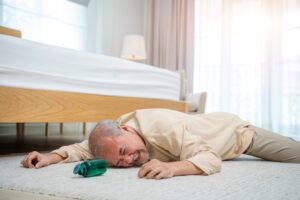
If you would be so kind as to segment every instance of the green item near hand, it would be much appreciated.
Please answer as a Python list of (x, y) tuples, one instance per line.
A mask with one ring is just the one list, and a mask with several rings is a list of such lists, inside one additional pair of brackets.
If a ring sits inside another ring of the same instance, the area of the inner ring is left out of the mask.
[(104, 174), (107, 170), (107, 165), (106, 161), (101, 159), (96, 159), (98, 160), (88, 160), (83, 162), (76, 165), (73, 171), (74, 174), (78, 174), (83, 176), (85, 177), (89, 177), (98, 176)]

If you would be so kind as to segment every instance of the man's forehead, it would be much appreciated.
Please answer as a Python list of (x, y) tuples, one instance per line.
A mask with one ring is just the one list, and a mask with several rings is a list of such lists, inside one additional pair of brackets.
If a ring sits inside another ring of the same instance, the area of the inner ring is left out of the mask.
[(117, 161), (119, 153), (119, 149), (121, 148), (121, 144), (112, 137), (108, 138), (104, 138), (106, 139), (103, 141), (105, 144), (103, 150), (103, 156), (102, 154), (103, 159), (105, 159), (109, 166), (114, 166)]
[(110, 153), (113, 152), (118, 148), (119, 144), (114, 138), (110, 137), (105, 137), (107, 138), (103, 138), (102, 143), (102, 144), (104, 148), (104, 150), (103, 148), (104, 152)]

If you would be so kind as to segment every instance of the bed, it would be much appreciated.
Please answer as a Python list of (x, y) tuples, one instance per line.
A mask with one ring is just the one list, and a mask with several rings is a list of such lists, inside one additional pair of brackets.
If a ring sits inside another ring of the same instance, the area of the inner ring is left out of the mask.
[(180, 79), (177, 73), (140, 63), (133, 62), (117, 58), (97, 54), (78, 51), (49, 45), (4, 35), (0, 35), (0, 123), (19, 122), (95, 122), (101, 119), (115, 119), (120, 115), (137, 109), (148, 108), (166, 108), (186, 112), (186, 104), (179, 101), (180, 85)]

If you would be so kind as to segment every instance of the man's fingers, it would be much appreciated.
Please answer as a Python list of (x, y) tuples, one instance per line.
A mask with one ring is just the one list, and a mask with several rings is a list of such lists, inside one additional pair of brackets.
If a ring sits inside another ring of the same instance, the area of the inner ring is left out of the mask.
[(28, 157), (27, 156), (26, 164), (29, 168), (33, 168), (34, 166), (33, 160), (34, 161), (35, 159), (35, 162), (38, 162), (38, 157), (37, 153), (33, 152), (34, 153), (30, 153)]
[(149, 179), (157, 179), (157, 180), (159, 179), (166, 178), (168, 177), (166, 172), (162, 169), (164, 168), (157, 167), (153, 167), (155, 168), (148, 167), (150, 168), (147, 168), (142, 171), (140, 171), (139, 176), (140, 178), (144, 178), (142, 177)]
[(155, 179), (169, 178), (174, 176), (172, 170), (168, 164), (169, 163), (162, 162), (154, 159), (150, 161), (142, 166), (138, 174), (139, 178)]
[(139, 170), (138, 175), (140, 178), (141, 178), (146, 176), (150, 170), (148, 167), (143, 167)]
[(46, 166), (50, 165), (50, 161), (48, 157), (45, 155), (38, 153), (40, 152), (34, 151), (32, 152), (31, 152), (26, 156), (24, 158), (21, 162), (22, 165), (27, 168), (35, 168), (37, 169)]
[(149, 179), (156, 178), (154, 177), (162, 171), (162, 168), (159, 166), (157, 164), (154, 160), (154, 162), (151, 161), (147, 163), (142, 166), (138, 174), (139, 177), (141, 178), (145, 177), (145, 178)]
[(155, 178), (157, 180), (159, 180), (166, 177), (163, 175), (165, 175), (162, 171), (156, 175)]
[[(141, 179), (142, 178), (147, 176), (147, 178), (153, 178), (158, 172), (153, 170), (157, 164), (159, 160), (153, 159), (152, 160), (148, 162), (143, 165), (142, 166), (139, 172), (138, 171), (138, 175)], [(152, 173), (149, 172), (153, 171)]]
[(152, 169), (153, 164), (150, 160), (149, 162), (145, 163), (141, 168), (138, 173), (138, 176), (141, 178), (146, 176)]
[(26, 156), (22, 161), (22, 165), (27, 168), (30, 168), (30, 164), (29, 166), (27, 159), (28, 161), (28, 156)]
[(31, 168), (30, 155), (29, 153), (25, 158), (23, 162), (23, 166), (29, 168)]
[(150, 169), (150, 170), (146, 175), (147, 180), (148, 179), (152, 179), (155, 178), (156, 175), (162, 172), (160, 168), (154, 168)]
[(43, 159), (42, 155), (39, 155), (37, 161), (36, 165), (35, 163), (35, 168), (38, 168), (36, 169), (49, 165), (48, 161), (45, 159)]
[(37, 169), (45, 166), (45, 162), (41, 161), (40, 160), (37, 164), (36, 162), (35, 168)]
[(30, 153), (26, 156), (24, 158), (21, 162), (21, 164), (25, 167), (29, 168), (33, 168), (35, 163), (32, 162), (38, 162), (38, 157), (39, 153), (37, 152), (32, 152)]
[(34, 161), (33, 163), (36, 169), (37, 168), (43, 167), (43, 161), (40, 155), (38, 156), (37, 157)]

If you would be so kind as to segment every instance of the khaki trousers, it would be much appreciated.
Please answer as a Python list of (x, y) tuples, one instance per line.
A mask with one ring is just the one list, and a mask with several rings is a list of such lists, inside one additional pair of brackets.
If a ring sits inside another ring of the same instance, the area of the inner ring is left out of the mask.
[(289, 162), (300, 163), (300, 142), (284, 136), (253, 126), (248, 127), (254, 129), (255, 133), (251, 143), (248, 148), (244, 153), (250, 155), (272, 161), (285, 162)]

